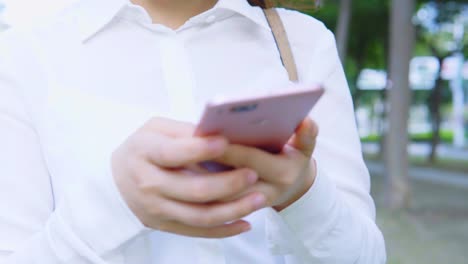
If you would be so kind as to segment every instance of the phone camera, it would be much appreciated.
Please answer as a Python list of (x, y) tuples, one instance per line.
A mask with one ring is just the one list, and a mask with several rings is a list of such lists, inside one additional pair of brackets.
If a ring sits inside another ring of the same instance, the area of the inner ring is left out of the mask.
[(246, 105), (236, 106), (231, 108), (231, 112), (238, 113), (249, 112), (254, 110), (257, 109), (258, 105), (257, 103), (253, 103), (255, 104), (250, 104)]

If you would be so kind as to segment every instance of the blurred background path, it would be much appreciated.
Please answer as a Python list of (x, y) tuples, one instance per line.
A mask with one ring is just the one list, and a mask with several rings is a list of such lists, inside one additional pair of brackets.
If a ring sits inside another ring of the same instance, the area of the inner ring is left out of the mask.
[[(414, 180), (423, 181), (435, 184), (439, 184), (468, 190), (468, 175), (463, 172), (456, 172), (450, 171), (427, 167), (412, 166), (409, 170), (409, 177)], [(383, 163), (377, 161), (367, 160), (366, 163), (369, 169), (370, 173), (376, 177), (379, 176), (383, 176), (385, 172), (385, 167)], [(468, 203), (468, 199), (466, 202)]]
[[(446, 159), (450, 159), (464, 161), (468, 162), (468, 148), (456, 148), (451, 145), (443, 144), (438, 147), (438, 155)], [(408, 152), (410, 156), (419, 157), (426, 157), (429, 155), (431, 147), (429, 143), (410, 143), (408, 147)], [(380, 153), (380, 147), (378, 143), (365, 142), (361, 145), (363, 145), (363, 152), (368, 155), (376, 155)]]

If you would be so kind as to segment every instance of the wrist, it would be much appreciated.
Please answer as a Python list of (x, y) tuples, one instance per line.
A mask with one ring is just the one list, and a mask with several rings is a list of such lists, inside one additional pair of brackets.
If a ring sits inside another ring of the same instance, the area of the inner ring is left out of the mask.
[(278, 212), (280, 212), (293, 204), (305, 195), (310, 189), (314, 184), (316, 178), (317, 172), (316, 167), (315, 160), (311, 160), (313, 161), (308, 164), (310, 165), (306, 167), (304, 171), (304, 175), (301, 177), (301, 181), (297, 184), (299, 187), (298, 189), (292, 197), (286, 202), (282, 204), (272, 207)]

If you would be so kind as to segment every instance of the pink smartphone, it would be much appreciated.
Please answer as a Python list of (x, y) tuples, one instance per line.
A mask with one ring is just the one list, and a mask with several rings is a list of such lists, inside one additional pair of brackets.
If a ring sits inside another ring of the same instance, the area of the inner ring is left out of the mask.
[(195, 136), (221, 135), (225, 136), (231, 143), (245, 145), (259, 148), (274, 153), (280, 152), (289, 139), (294, 133), (296, 129), (307, 116), (324, 92), (323, 88), (318, 86), (306, 89), (290, 89), (289, 91), (270, 95), (244, 99), (216, 101), (208, 103), (195, 132)]

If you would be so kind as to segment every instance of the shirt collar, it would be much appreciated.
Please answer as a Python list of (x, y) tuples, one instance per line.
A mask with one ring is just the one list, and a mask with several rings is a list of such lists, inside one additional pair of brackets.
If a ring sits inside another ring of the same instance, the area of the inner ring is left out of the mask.
[(258, 25), (270, 31), (270, 27), (261, 8), (257, 7), (253, 7), (245, 0), (219, 0), (217, 4), (215, 5), (214, 9), (218, 8), (230, 10), (243, 16), (249, 19)]
[[(77, 19), (82, 41), (88, 40), (104, 28), (124, 9), (132, 5), (130, 0), (83, 0), (79, 3), (80, 15)], [(249, 19), (258, 25), (270, 31), (269, 25), (261, 9), (256, 7), (252, 7), (246, 0), (219, 0), (215, 7), (210, 11), (214, 12), (218, 9), (223, 9), (232, 11), (241, 15)]]

